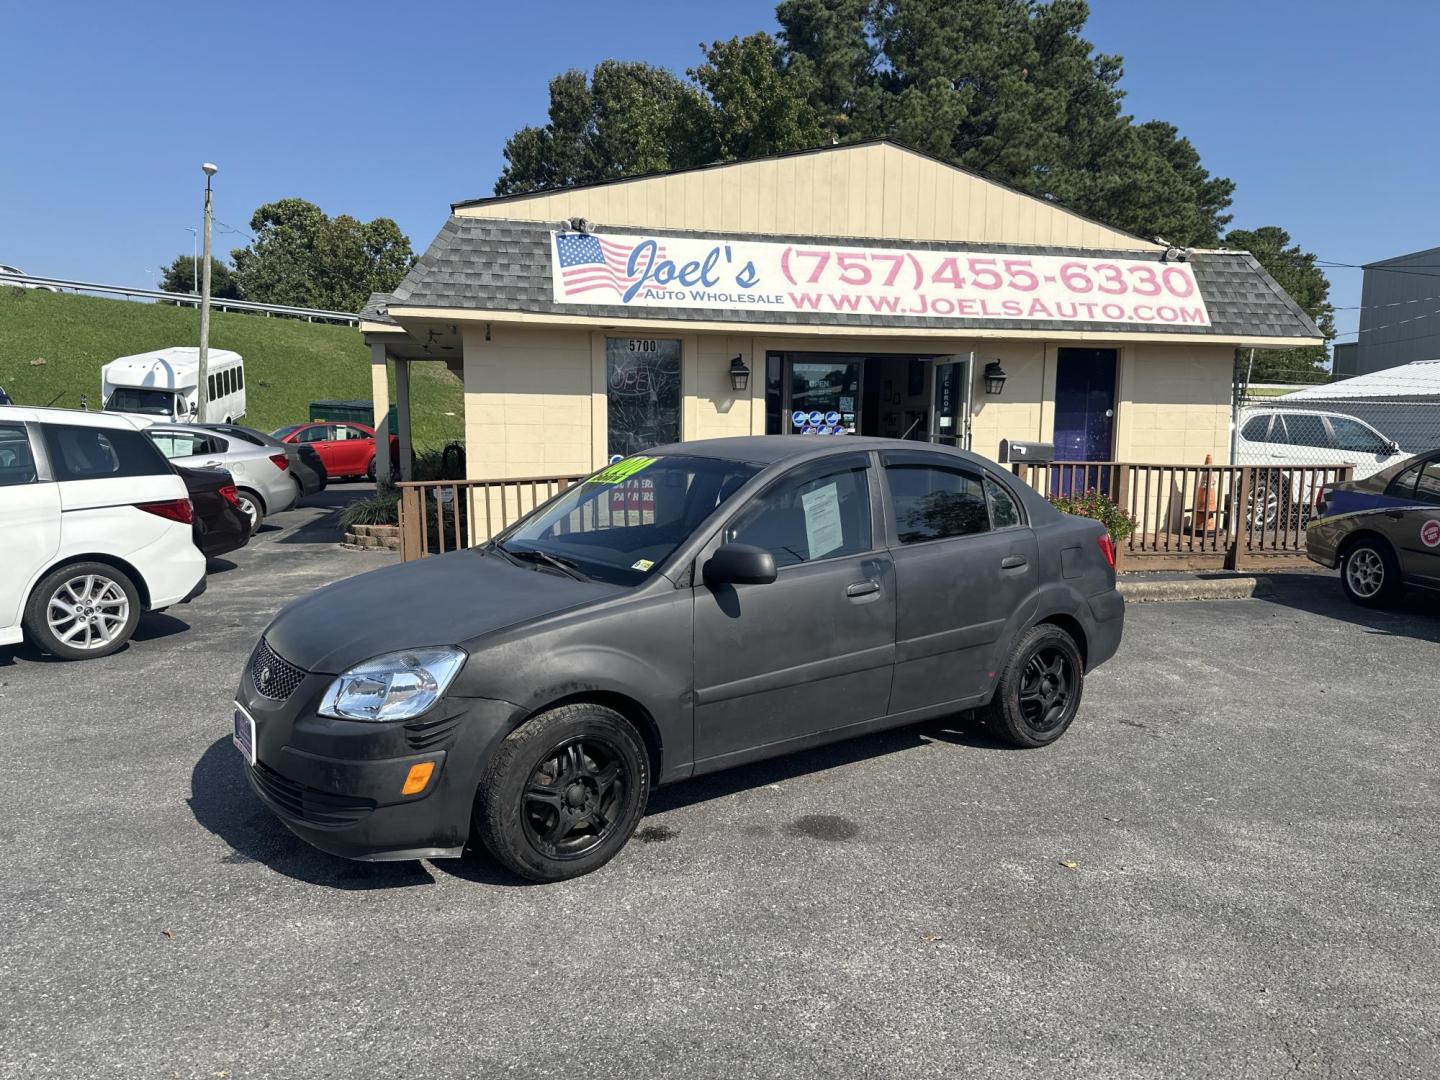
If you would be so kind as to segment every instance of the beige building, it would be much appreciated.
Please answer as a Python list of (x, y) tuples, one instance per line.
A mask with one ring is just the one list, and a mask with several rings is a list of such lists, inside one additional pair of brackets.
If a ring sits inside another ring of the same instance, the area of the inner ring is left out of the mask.
[[(1002, 439), (1054, 444), (1059, 460), (1175, 463), (1228, 462), (1232, 372), (1237, 348), (1311, 346), (1322, 340), (1314, 325), (1247, 252), (1186, 251), (1124, 232), (885, 140), (568, 189), (458, 203), (439, 235), (393, 295), (372, 297), (361, 326), (373, 352), (377, 416), (388, 407), (383, 364), (396, 362), (399, 394), (406, 399), (409, 361), (442, 361), (464, 376), (467, 471), (476, 480), (586, 475), (616, 456), (668, 441), (778, 432), (817, 436), (859, 434), (942, 441), (997, 458)], [(408, 401), (401, 400), (401, 441), (408, 446)]]

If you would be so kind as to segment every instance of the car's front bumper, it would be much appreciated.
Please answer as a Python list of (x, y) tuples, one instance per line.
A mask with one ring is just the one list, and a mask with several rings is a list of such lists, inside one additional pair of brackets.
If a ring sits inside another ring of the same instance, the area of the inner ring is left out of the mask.
[[(334, 676), (308, 673), (282, 702), (259, 693), (249, 663), (236, 698), (255, 721), (256, 765), (241, 764), (256, 795), (293, 833), (325, 852), (346, 858), (379, 861), (460, 856), (468, 838), (473, 804), (485, 760), (516, 719), (516, 705), (491, 699), (445, 699), (415, 721), (380, 724), (320, 717), (315, 709)], [(411, 796), (400, 793), (413, 765), (435, 763), (427, 786)]]

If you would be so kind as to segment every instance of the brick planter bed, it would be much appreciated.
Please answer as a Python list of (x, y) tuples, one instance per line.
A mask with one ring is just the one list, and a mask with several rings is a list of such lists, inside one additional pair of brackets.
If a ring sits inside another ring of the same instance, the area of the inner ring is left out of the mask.
[(351, 527), (344, 535), (341, 546), (350, 550), (367, 550), (378, 549), (398, 551), (400, 546), (400, 534), (398, 525), (373, 525), (359, 524)]

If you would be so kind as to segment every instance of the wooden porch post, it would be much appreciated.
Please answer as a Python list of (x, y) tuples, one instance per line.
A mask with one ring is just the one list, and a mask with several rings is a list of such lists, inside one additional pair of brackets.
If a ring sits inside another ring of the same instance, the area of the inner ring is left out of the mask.
[(377, 487), (388, 485), (392, 481), (388, 445), (389, 436), (388, 427), (389, 395), (386, 346), (379, 343), (371, 345), (371, 360), (373, 423), (375, 431), (375, 467)]
[(1241, 570), (1244, 561), (1242, 553), (1246, 550), (1249, 538), (1249, 494), (1253, 485), (1252, 467), (1242, 466), (1238, 472), (1238, 478), (1233, 488), (1232, 505), (1230, 514), (1231, 542), (1227, 560), (1227, 568), (1233, 570)]
[(396, 365), (397, 414), (399, 450), (399, 466), (402, 479), (406, 481), (413, 481), (413, 451), (411, 429), (410, 361), (397, 358)]

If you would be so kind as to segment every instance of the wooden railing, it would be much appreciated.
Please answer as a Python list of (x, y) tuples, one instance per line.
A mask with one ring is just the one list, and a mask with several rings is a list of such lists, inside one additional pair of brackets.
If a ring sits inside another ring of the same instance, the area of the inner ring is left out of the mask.
[(1324, 486), (1352, 478), (1352, 466), (1264, 465), (1239, 466), (1138, 464), (1110, 462), (1058, 462), (1048, 465), (1015, 465), (1015, 474), (1043, 495), (1058, 496), (1098, 491), (1132, 516), (1137, 523), (1134, 533), (1118, 547), (1116, 564), (1125, 569), (1163, 568), (1176, 569), (1232, 568), (1305, 564), (1305, 530)]
[(402, 482), (396, 486), (400, 489), (399, 518), (401, 559), (406, 561), (481, 544), (581, 478), (574, 476), (505, 480), (455, 480)]
[[(1305, 564), (1305, 532), (1323, 487), (1352, 477), (1352, 466), (1265, 465), (1261, 466), (1173, 465), (1108, 462), (1059, 462), (1048, 465), (1017, 464), (1012, 469), (1024, 482), (1048, 497), (1099, 492), (1131, 515), (1138, 525), (1132, 535), (1118, 546), (1117, 565), (1124, 569), (1206, 569)], [(576, 476), (504, 480), (456, 480), (401, 483), (399, 512), (401, 556), (405, 561), (481, 544), (580, 479)], [(643, 493), (637, 489), (632, 500), (602, 511), (596, 503), (587, 513), (630, 516), (643, 512)]]

